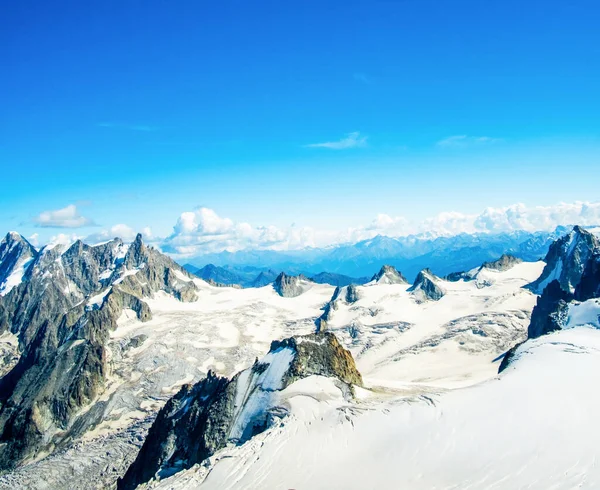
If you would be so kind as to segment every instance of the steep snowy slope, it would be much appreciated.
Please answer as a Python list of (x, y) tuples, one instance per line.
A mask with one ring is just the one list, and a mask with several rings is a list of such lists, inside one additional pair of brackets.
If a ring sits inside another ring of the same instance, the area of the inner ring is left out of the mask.
[(530, 341), (522, 346), (514, 363), (498, 378), (477, 386), (429, 397), (380, 400), (361, 392), (365, 397), (361, 403), (344, 403), (340, 390), (330, 387), (327, 401), (299, 399), (286, 422), (256, 437), (242, 446), (228, 448), (216, 454), (206, 463), (171, 477), (151, 487), (164, 490), (201, 489), (327, 489), (334, 488), (357, 489), (508, 489), (521, 488), (544, 489), (598, 488), (600, 484), (597, 444), (600, 428), (596, 422), (600, 404), (600, 392), (590, 388), (590, 374), (600, 371), (600, 331), (588, 327), (559, 332)]
[(19, 234), (15, 232), (9, 232), (0, 243), (0, 296), (6, 295), (15, 287), (21, 283), (28, 267), (33, 261), (37, 255), (35, 248), (24, 238)]

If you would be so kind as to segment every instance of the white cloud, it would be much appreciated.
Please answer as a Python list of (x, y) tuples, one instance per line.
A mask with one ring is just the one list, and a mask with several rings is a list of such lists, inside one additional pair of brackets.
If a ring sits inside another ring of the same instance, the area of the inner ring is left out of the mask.
[(36, 225), (40, 227), (69, 228), (77, 228), (87, 226), (93, 226), (94, 224), (92, 220), (79, 214), (76, 204), (71, 204), (62, 209), (45, 211), (41, 213), (33, 220)]
[(256, 226), (243, 222), (237, 223), (230, 219), (221, 217), (213, 209), (203, 208), (181, 214), (171, 235), (158, 243), (164, 251), (180, 258), (224, 251), (234, 252), (241, 250), (294, 250), (310, 247), (320, 247), (342, 243), (350, 243), (382, 235), (394, 237), (411, 235), (450, 236), (462, 233), (495, 233), (519, 230), (532, 231), (550, 231), (561, 225), (573, 225), (592, 226), (600, 224), (600, 203), (576, 202), (545, 206), (528, 207), (521, 203), (498, 208), (488, 208), (477, 214), (468, 214), (457, 212), (444, 212), (419, 222), (411, 221), (404, 217), (378, 214), (370, 224), (343, 230), (319, 230), (309, 227), (294, 227)]
[(459, 135), (455, 135), (443, 139), (437, 142), (436, 145), (443, 148), (457, 148), (476, 145), (487, 144), (494, 143), (500, 141), (500, 139), (486, 136), (477, 136)]
[(336, 150), (348, 149), (353, 148), (366, 146), (367, 142), (367, 136), (360, 136), (360, 132), (353, 132), (348, 134), (343, 138), (337, 141), (309, 144), (304, 146), (311, 148), (324, 148)]
[[(87, 236), (84, 241), (90, 244), (95, 244), (105, 242), (113, 239), (117, 237), (122, 239), (125, 242), (130, 242), (134, 240), (137, 234), (136, 230), (125, 224), (117, 224), (108, 229), (104, 229), (96, 233)], [(141, 232), (145, 241), (148, 242), (153, 242), (153, 236), (150, 228), (146, 227)]]
[(30, 236), (26, 239), (35, 247), (37, 247), (39, 244), (39, 234), (37, 233), (35, 233)]
[(161, 243), (161, 249), (177, 256), (191, 256), (206, 253), (226, 251), (232, 252), (244, 249), (258, 249), (285, 250), (298, 249), (311, 246), (316, 246), (313, 228), (304, 227), (300, 228), (293, 226), (283, 229), (272, 225), (266, 226), (254, 226), (245, 222), (237, 223), (230, 219), (221, 217), (212, 209), (203, 207), (194, 211), (182, 213), (176, 223), (172, 234)]

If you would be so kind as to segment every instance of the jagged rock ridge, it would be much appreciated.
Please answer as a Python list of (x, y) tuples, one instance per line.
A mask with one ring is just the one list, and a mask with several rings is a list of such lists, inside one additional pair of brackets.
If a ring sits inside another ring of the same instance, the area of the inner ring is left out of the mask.
[(15, 367), (0, 380), (0, 471), (4, 471), (43, 451), (51, 451), (65, 439), (76, 422), (80, 410), (96, 398), (101, 391), (107, 373), (106, 348), (110, 331), (116, 328), (116, 322), (124, 308), (134, 310), (141, 321), (151, 319), (150, 309), (143, 299), (161, 290), (183, 301), (196, 300), (196, 287), (188, 274), (170, 259), (144, 244), (140, 234), (130, 246), (118, 239), (93, 247), (77, 241), (70, 246), (48, 246), (41, 250), (29, 267), (22, 283), (12, 289), (0, 300), (0, 332), (9, 330), (18, 337), (21, 356)]
[(539, 279), (529, 285), (531, 290), (539, 294), (554, 280), (558, 280), (560, 285), (565, 292), (573, 293), (578, 285), (585, 267), (591, 257), (596, 253), (600, 252), (600, 242), (596, 236), (581, 227), (575, 226), (571, 232), (552, 243), (545, 258), (546, 265)]
[(304, 293), (311, 285), (311, 281), (303, 275), (294, 276), (290, 276), (282, 272), (278, 275), (273, 284), (274, 289), (280, 296), (288, 298), (296, 297)]
[(407, 279), (403, 276), (401, 272), (397, 271), (395, 267), (388, 265), (383, 265), (378, 273), (377, 273), (371, 278), (371, 282), (375, 282), (379, 284), (408, 284)]
[(343, 287), (336, 287), (330, 301), (324, 306), (322, 315), (316, 320), (317, 332), (325, 330), (327, 322), (331, 320), (334, 310), (338, 309), (340, 302), (344, 302), (346, 304), (352, 304), (358, 301), (361, 296), (359, 289), (356, 285), (351, 284)]
[(235, 375), (231, 380), (210, 374), (194, 386), (186, 385), (160, 411), (136, 459), (118, 484), (119, 490), (129, 490), (157, 476), (162, 478), (201, 462), (229, 443), (242, 443), (268, 428), (274, 420), (285, 415), (286, 409), (278, 404), (278, 394), (297, 380), (314, 375), (335, 378), (350, 389), (352, 384), (362, 385), (362, 378), (350, 353), (342, 347), (332, 333), (324, 333), (300, 336), (272, 342), (269, 352), (263, 359), (255, 362), (253, 366)]
[[(546, 260), (546, 265), (540, 278), (527, 286), (533, 290), (542, 292), (533, 310), (530, 324), (528, 328), (528, 339), (533, 339), (567, 327), (571, 308), (586, 301), (600, 297), (600, 243), (596, 237), (582, 228), (576, 225), (569, 234), (555, 241), (550, 247)], [(520, 343), (507, 352), (499, 368), (500, 373), (509, 366), (521, 344)]]

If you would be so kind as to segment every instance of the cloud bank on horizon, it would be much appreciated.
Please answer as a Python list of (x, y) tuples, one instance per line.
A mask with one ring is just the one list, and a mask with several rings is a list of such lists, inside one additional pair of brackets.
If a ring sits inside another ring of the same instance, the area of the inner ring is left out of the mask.
[[(422, 235), (428, 237), (457, 235), (463, 233), (500, 233), (521, 230), (530, 232), (554, 230), (557, 226), (578, 224), (584, 226), (600, 226), (600, 202), (575, 202), (544, 206), (529, 207), (523, 204), (517, 204), (496, 208), (489, 207), (477, 214), (468, 214), (457, 212), (445, 212), (418, 222), (412, 221), (404, 217), (380, 213), (368, 224), (341, 230), (324, 230), (311, 227), (279, 227), (272, 225), (255, 225), (245, 222), (236, 222), (229, 218), (220, 216), (215, 210), (205, 207), (182, 213), (177, 220), (170, 235), (166, 237), (155, 237), (147, 226), (141, 232), (145, 240), (177, 258), (186, 258), (225, 251), (232, 252), (243, 250), (272, 250), (276, 251), (297, 250), (309, 247), (324, 247), (347, 243), (353, 243), (380, 235), (394, 237), (413, 235)], [(133, 240), (137, 231), (124, 224), (118, 224), (109, 228), (103, 229), (85, 238), (75, 234), (60, 234), (52, 238), (51, 242), (64, 242), (81, 237), (88, 243), (98, 243), (118, 236), (127, 241)]]

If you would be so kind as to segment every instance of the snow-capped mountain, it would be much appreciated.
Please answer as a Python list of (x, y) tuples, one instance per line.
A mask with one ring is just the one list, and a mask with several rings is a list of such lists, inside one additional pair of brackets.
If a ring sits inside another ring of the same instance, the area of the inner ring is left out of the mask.
[[(584, 397), (585, 374), (594, 370), (597, 335), (584, 327), (599, 327), (600, 254), (596, 247), (553, 245), (545, 261), (529, 262), (501, 254), (445, 279), (424, 268), (410, 285), (399, 271), (385, 266), (369, 283), (334, 286), (283, 273), (264, 287), (239, 289), (200, 280), (138, 238), (130, 245), (116, 239), (93, 248), (81, 242), (47, 247), (35, 253), (20, 283), (0, 298), (0, 398), (0, 488), (114, 488), (120, 476), (122, 489), (142, 483), (148, 488), (315, 488), (379, 486), (383, 488), (448, 486), (513, 488), (535, 480), (544, 488), (551, 477), (539, 473), (550, 461), (554, 477), (579, 464), (592, 483), (600, 481), (592, 463), (585, 459), (587, 417), (598, 408)], [(573, 397), (585, 420), (567, 424), (561, 443), (572, 450), (555, 462), (547, 430), (572, 409), (556, 398), (557, 389)], [(513, 428), (522, 397), (529, 397), (526, 406), (549, 417), (533, 417), (517, 427), (532, 443), (513, 445)], [(539, 297), (531, 286), (560, 260), (568, 270), (550, 282)], [(523, 472), (506, 471), (538, 451), (544, 461)], [(584, 229), (573, 229), (574, 242), (587, 243)], [(560, 488), (581, 482), (576, 471)], [(496, 379), (502, 357), (508, 351), (500, 378)], [(493, 437), (495, 452), (482, 451)], [(345, 460), (344, 472), (330, 472)], [(374, 474), (363, 480), (364, 467)], [(571, 373), (579, 378), (569, 385)]]
[(21, 283), (28, 267), (37, 256), (37, 251), (28, 241), (19, 234), (15, 232), (9, 232), (0, 243), (0, 296), (5, 295)]
[(551, 243), (557, 238), (566, 234), (571, 228), (561, 226), (550, 232), (536, 232), (516, 231), (508, 233), (486, 234), (482, 233), (447, 236), (414, 235), (396, 238), (384, 236), (377, 236), (371, 239), (337, 246), (280, 252), (269, 250), (255, 250), (203, 255), (186, 260), (199, 267), (212, 264), (236, 271), (249, 266), (284, 271), (289, 274), (303, 274), (310, 277), (323, 271), (355, 277), (369, 277), (384, 265), (390, 265), (401, 271), (411, 282), (423, 268), (430, 268), (437, 276), (444, 276), (457, 271), (467, 271), (480, 266), (483, 262), (495, 260), (503, 254), (509, 254), (526, 261), (536, 261), (545, 256)]

